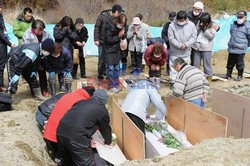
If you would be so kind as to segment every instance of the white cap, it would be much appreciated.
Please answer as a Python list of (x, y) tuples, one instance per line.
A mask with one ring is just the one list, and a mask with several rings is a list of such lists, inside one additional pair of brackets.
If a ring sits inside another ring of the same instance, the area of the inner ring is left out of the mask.
[(142, 23), (139, 17), (134, 17), (132, 23), (134, 25), (140, 25)]
[(204, 4), (201, 2), (197, 2), (193, 4), (195, 5), (192, 7), (197, 8), (198, 8), (202, 10), (204, 10)]

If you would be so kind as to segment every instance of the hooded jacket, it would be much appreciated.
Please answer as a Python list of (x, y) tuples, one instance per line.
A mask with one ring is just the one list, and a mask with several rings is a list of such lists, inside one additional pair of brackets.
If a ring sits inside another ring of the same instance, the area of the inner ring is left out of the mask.
[(36, 68), (38, 63), (39, 63), (42, 56), (40, 50), (41, 52), (40, 44), (38, 43), (32, 43), (30, 44), (24, 44), (11, 49), (8, 55), (13, 63), (15, 68), (15, 74), (17, 75), (21, 75), (24, 69), (29, 68)]
[(21, 45), (22, 43), (22, 38), (26, 30), (30, 28), (32, 23), (34, 20), (33, 16), (32, 18), (29, 22), (25, 21), (23, 14), (20, 14), (16, 19), (13, 26), (13, 31), (14, 35), (18, 38), (18, 44)]
[(102, 11), (100, 15), (98, 16), (94, 29), (94, 41), (100, 41), (100, 43), (104, 43), (103, 42), (105, 38), (105, 34), (106, 30), (105, 31), (106, 24), (109, 24), (107, 23), (112, 22), (112, 16), (110, 14), (111, 10), (109, 9), (107, 10)]
[(230, 32), (231, 36), (228, 45), (228, 52), (234, 54), (245, 54), (247, 50), (248, 47), (250, 47), (250, 21), (247, 20), (246, 22), (241, 25), (238, 25), (236, 21), (235, 21), (231, 27)]
[(167, 50), (163, 45), (163, 52), (162, 56), (158, 57), (160, 58), (155, 57), (153, 53), (154, 45), (151, 45), (147, 47), (144, 58), (146, 63), (149, 67), (153, 64), (161, 66), (165, 65), (166, 60), (168, 56), (167, 54)]
[(28, 28), (30, 29), (26, 30), (22, 38), (22, 43), (25, 44), (35, 43), (39, 43), (43, 41), (48, 38), (50, 38), (50, 36), (45, 30), (42, 37), (42, 40), (39, 42), (37, 35), (32, 32), (32, 28)]
[[(191, 52), (191, 48), (193, 44), (196, 40), (197, 36), (197, 31), (195, 26), (194, 23), (193, 23), (187, 19), (185, 24), (182, 26), (181, 26), (177, 24), (177, 20), (175, 20), (170, 24), (168, 32), (168, 36), (170, 44), (170, 55), (173, 56), (180, 57), (184, 58), (190, 56)], [(184, 44), (188, 47), (184, 50), (182, 50), (180, 49), (182, 44)]]
[(69, 93), (63, 96), (56, 104), (50, 115), (47, 123), (45, 127), (44, 134), (44, 138), (48, 140), (53, 142), (57, 142), (56, 133), (60, 120), (61, 120), (65, 113), (69, 111), (74, 104), (81, 100), (86, 100), (90, 99), (90, 97), (88, 93), (83, 89), (77, 89), (75, 92)]

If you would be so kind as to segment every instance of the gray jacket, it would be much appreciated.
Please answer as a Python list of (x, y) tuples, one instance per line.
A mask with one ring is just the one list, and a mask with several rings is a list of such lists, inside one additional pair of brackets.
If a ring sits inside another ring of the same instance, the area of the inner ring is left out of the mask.
[(135, 51), (136, 49), (136, 52), (140, 52), (142, 48), (142, 42), (145, 38), (145, 37), (147, 34), (147, 27), (141, 25), (138, 30), (138, 34), (137, 35), (133, 33), (134, 31), (134, 26), (132, 25), (130, 25), (127, 33), (127, 37), (129, 44), (129, 48), (128, 46), (129, 51)]
[[(168, 32), (168, 36), (170, 44), (170, 52), (171, 56), (184, 57), (182, 58), (190, 56), (191, 52), (191, 48), (193, 44), (196, 40), (197, 36), (197, 31), (195, 26), (194, 23), (193, 23), (187, 19), (185, 24), (182, 26), (181, 26), (177, 24), (177, 20), (175, 20), (170, 24)], [(188, 47), (186, 48), (188, 49), (182, 50), (180, 48), (182, 44), (184, 44)]]
[[(22, 38), (22, 40), (23, 44), (38, 43), (39, 43), (37, 36), (32, 32), (31, 28), (27, 29), (29, 30), (26, 30)], [(43, 41), (48, 38), (50, 38), (50, 36), (45, 30), (43, 36), (42, 41)]]
[(235, 21), (233, 25), (232, 24), (230, 32), (231, 36), (231, 37), (228, 44), (228, 52), (234, 54), (245, 54), (247, 50), (248, 47), (250, 47), (250, 22), (248, 21), (247, 21), (243, 24), (242, 25), (238, 25), (236, 21)]
[(195, 43), (194, 43), (192, 48), (199, 51), (212, 51), (213, 45), (213, 41), (215, 37), (216, 34), (216, 30), (212, 28), (207, 29), (203, 32), (202, 30), (198, 28), (198, 35)]
[(147, 80), (139, 80), (137, 83), (132, 86), (127, 95), (122, 105), (122, 110), (125, 112), (135, 115), (145, 122), (146, 120), (147, 113), (147, 109), (151, 103), (151, 101), (156, 109), (156, 118), (159, 120), (164, 120), (166, 113), (166, 107), (164, 103), (161, 98), (160, 94), (158, 93), (157, 89), (153, 83), (151, 81)]

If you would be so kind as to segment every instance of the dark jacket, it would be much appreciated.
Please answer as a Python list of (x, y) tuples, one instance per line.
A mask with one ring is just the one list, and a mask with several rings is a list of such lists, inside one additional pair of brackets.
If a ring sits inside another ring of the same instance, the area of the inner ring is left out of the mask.
[(247, 20), (244, 24), (240, 25), (237, 24), (237, 21), (235, 21), (231, 27), (230, 33), (231, 35), (228, 45), (228, 52), (234, 54), (245, 54), (247, 50), (248, 47), (250, 47), (250, 22), (248, 21)]
[(64, 47), (66, 47), (70, 52), (72, 57), (73, 53), (73, 46), (77, 38), (77, 34), (70, 29), (63, 29), (59, 28), (59, 25), (56, 25), (54, 28), (53, 35), (55, 39), (55, 41), (59, 43)]
[(57, 136), (61, 136), (77, 142), (80, 142), (85, 144), (89, 144), (91, 139), (91, 136), (97, 131), (98, 127), (105, 141), (105, 144), (111, 144), (112, 139), (111, 134), (110, 120), (108, 111), (105, 106), (99, 99), (92, 98), (89, 100), (82, 100), (76, 103), (64, 116), (61, 120), (57, 129)]
[(43, 103), (38, 106), (38, 111), (39, 111), (48, 119), (50, 115), (52, 110), (53, 110), (55, 105), (59, 99), (62, 99), (60, 98), (66, 94), (67, 93), (60, 93), (56, 95), (43, 102)]
[(21, 75), (23, 71), (23, 69), (32, 68), (30, 69), (35, 71), (35, 70), (40, 61), (41, 57), (42, 57), (40, 53), (40, 44), (38, 43), (33, 43), (29, 44), (25, 44), (11, 49), (8, 55), (10, 58), (11, 56), (11, 61), (12, 61), (15, 67), (15, 74), (17, 75)]
[(110, 10), (105, 10), (101, 12), (102, 13), (98, 16), (94, 29), (94, 41), (100, 41), (100, 43), (104, 43), (103, 42), (105, 38), (105, 30), (106, 32), (105, 28), (107, 23), (112, 22), (112, 16), (110, 15), (110, 11), (112, 10), (108, 9)]
[[(1, 58), (0, 62), (6, 62), (7, 58), (7, 46), (9, 46), (10, 48), (11, 44), (6, 33), (7, 33), (7, 30), (6, 29), (4, 20), (2, 14), (0, 14), (0, 58)], [(2, 63), (0, 64), (4, 64), (6, 63)]]
[(193, 11), (190, 11), (188, 14), (188, 19), (195, 24), (195, 26), (199, 23), (200, 19), (201, 18), (203, 14), (201, 13), (200, 15), (196, 16), (193, 15)]
[(106, 32), (104, 46), (105, 56), (105, 62), (108, 64), (115, 65), (119, 64), (121, 57), (120, 40), (121, 38), (119, 36), (120, 28), (119, 30), (113, 22), (108, 23), (110, 24), (106, 24)]
[[(128, 55), (128, 48), (125, 50), (121, 50), (121, 58), (126, 58)], [(126, 39), (127, 38), (127, 34), (129, 26), (127, 25), (126, 24), (125, 30), (125, 34), (122, 38), (122, 39)], [(129, 42), (127, 39), (128, 44), (129, 46)]]
[(172, 23), (170, 22), (166, 22), (168, 23), (164, 24), (161, 34), (161, 36), (164, 40), (166, 44), (168, 49), (170, 48), (170, 46), (168, 37), (168, 33), (169, 25)]
[[(77, 35), (77, 39), (76, 41), (82, 42), (84, 41), (86, 43), (88, 39), (89, 35), (88, 37), (88, 31), (86, 27), (84, 25), (81, 31), (79, 31), (75, 30), (75, 32)], [(79, 55), (80, 57), (84, 57), (84, 55), (83, 48), (78, 46), (79, 45), (74, 44), (74, 48), (77, 49), (79, 49)]]
[(72, 71), (73, 64), (71, 55), (68, 49), (64, 47), (62, 47), (62, 51), (59, 57), (56, 58), (51, 55), (45, 57), (45, 69), (49, 72), (53, 72), (60, 73), (65, 71), (70, 72)]

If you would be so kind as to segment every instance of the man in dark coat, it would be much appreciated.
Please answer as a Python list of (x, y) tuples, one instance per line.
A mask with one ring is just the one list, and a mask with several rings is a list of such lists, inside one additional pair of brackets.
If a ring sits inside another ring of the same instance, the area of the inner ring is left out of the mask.
[(4, 73), (5, 65), (7, 61), (7, 46), (8, 46), (14, 49), (15, 45), (10, 43), (9, 38), (7, 32), (7, 28), (6, 30), (5, 24), (2, 13), (3, 8), (3, 4), (4, 3), (0, 2), (0, 92), (2, 92), (6, 90), (4, 87)]
[(161, 35), (165, 42), (167, 46), (168, 52), (168, 57), (166, 63), (166, 72), (169, 76), (170, 67), (169, 66), (170, 47), (168, 36), (168, 32), (169, 26), (172, 22), (176, 16), (176, 12), (170, 12), (169, 15), (169, 21), (165, 24), (164, 25), (162, 30)]
[(103, 73), (105, 73), (106, 68), (105, 59), (104, 61), (105, 56), (105, 52), (103, 51), (105, 35), (106, 33), (106, 28), (105, 30), (106, 25), (119, 16), (123, 11), (122, 7), (118, 4), (116, 4), (112, 7), (111, 11), (110, 9), (102, 11), (100, 15), (98, 17), (95, 25), (94, 32), (94, 41), (96, 46), (98, 46), (98, 52), (99, 56), (98, 61), (98, 79), (101, 80), (103, 79)]
[[(86, 78), (85, 62), (84, 51), (83, 52), (84, 46), (85, 46), (89, 36), (88, 35), (88, 31), (86, 27), (84, 26), (84, 22), (82, 18), (77, 18), (75, 24), (75, 32), (77, 33), (78, 37), (74, 46), (74, 49), (77, 49), (79, 53), (79, 60), (80, 68), (81, 78)], [(74, 64), (73, 67), (73, 71), (72, 73), (73, 79), (77, 79), (77, 76), (78, 64)]]
[(64, 116), (61, 120), (57, 129), (57, 139), (59, 147), (59, 151), (62, 155), (62, 166), (77, 165), (83, 165), (94, 166), (95, 164), (93, 152), (91, 146), (91, 139), (92, 135), (96, 132), (98, 127), (104, 139), (104, 144), (110, 145), (112, 140), (111, 132), (111, 128), (109, 124), (110, 120), (108, 111), (105, 106), (108, 100), (108, 95), (106, 91), (101, 89), (97, 89), (90, 100), (82, 100), (76, 103)]
[(8, 93), (13, 94), (17, 92), (20, 75), (23, 75), (24, 79), (26, 80), (30, 87), (31, 92), (37, 100), (44, 100), (44, 97), (42, 96), (39, 83), (36, 77), (36, 68), (39, 63), (40, 60), (43, 55), (46, 56), (53, 52), (54, 47), (54, 43), (52, 39), (46, 39), (46, 40), (42, 42), (42, 44), (37, 43), (27, 44), (26, 44), (13, 48), (8, 55), (9, 57), (7, 65), (8, 69), (9, 82)]
[(125, 35), (125, 29), (127, 21), (127, 18), (125, 14), (121, 14), (114, 22), (110, 22), (110, 23), (106, 25), (106, 33), (104, 45), (105, 57), (105, 61), (107, 65), (108, 85), (110, 90), (114, 93), (117, 93), (121, 90), (118, 88), (119, 84), (119, 75), (120, 67), (119, 65), (121, 57), (122, 51), (120, 47), (120, 43), (121, 39), (123, 39)]

